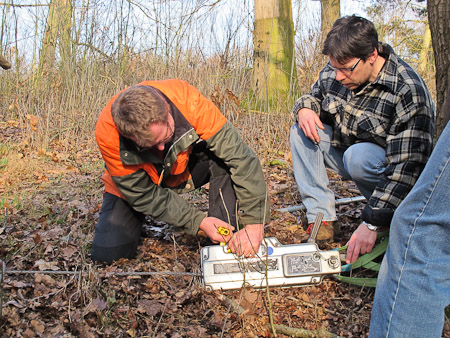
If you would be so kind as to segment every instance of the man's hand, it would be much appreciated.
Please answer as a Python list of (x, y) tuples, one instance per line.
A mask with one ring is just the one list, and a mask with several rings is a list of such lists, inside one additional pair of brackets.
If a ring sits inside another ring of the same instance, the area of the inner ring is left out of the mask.
[(377, 232), (368, 229), (366, 225), (362, 223), (355, 231), (347, 244), (348, 248), (347, 249), (346, 263), (352, 263), (357, 260), (359, 255), (371, 252), (374, 246), (377, 236)]
[(228, 246), (231, 251), (232, 252), (239, 256), (251, 257), (255, 256), (263, 240), (263, 224), (249, 224), (242, 229), (235, 233), (231, 239), (228, 243)]
[(317, 127), (323, 130), (324, 127), (318, 115), (312, 110), (308, 108), (303, 108), (298, 111), (298, 124), (304, 133), (306, 137), (310, 138), (313, 142), (318, 143), (320, 142), (320, 138), (317, 131)]
[[(217, 218), (213, 217), (207, 217), (203, 219), (200, 225), (200, 230), (204, 231), (214, 244), (215, 243), (224, 242), (228, 242), (232, 237), (234, 227), (227, 223)], [(227, 236), (220, 234), (218, 230), (220, 227), (225, 228), (230, 230)]]

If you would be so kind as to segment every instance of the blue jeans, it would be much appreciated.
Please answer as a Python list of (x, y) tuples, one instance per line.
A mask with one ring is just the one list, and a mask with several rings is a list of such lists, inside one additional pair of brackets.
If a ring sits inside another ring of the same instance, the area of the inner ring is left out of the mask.
[(411, 191), (396, 210), (391, 223), (389, 244), (379, 272), (372, 313), (369, 338), (385, 337), (425, 337), (429, 338), (441, 337), (444, 321), (444, 309), (450, 302), (450, 124), (447, 125), (421, 175)]
[(306, 207), (308, 223), (314, 223), (318, 211), (324, 214), (324, 221), (336, 221), (335, 198), (333, 191), (328, 187), (329, 183), (326, 166), (346, 179), (353, 180), (363, 195), (369, 199), (373, 191), (384, 173), (386, 165), (385, 160), (385, 150), (379, 146), (368, 142), (357, 143), (345, 149), (331, 146), (332, 128), (326, 124), (324, 130), (318, 129), (321, 141), (317, 144), (305, 136), (297, 123), (291, 127), (290, 138), (294, 174), (303, 203)]

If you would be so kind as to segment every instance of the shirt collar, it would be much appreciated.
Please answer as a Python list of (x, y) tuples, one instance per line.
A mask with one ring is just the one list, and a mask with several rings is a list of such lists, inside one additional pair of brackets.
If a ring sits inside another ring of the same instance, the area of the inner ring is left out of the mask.
[(386, 61), (376, 79), (371, 83), (382, 85), (390, 89), (391, 91), (396, 92), (398, 87), (398, 74), (399, 58), (394, 52), (391, 46), (387, 44), (380, 42), (378, 48), (380, 56), (384, 57)]

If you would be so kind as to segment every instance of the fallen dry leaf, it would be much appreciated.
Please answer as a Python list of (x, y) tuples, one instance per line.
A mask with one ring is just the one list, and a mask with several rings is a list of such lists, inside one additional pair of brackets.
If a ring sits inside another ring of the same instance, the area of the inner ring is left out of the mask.
[(36, 261), (34, 265), (34, 266), (40, 268), (38, 269), (42, 271), (47, 270), (55, 271), (59, 270), (59, 267), (56, 265), (59, 263), (55, 262), (46, 262), (45, 260), (41, 259), (37, 261)]
[(138, 301), (138, 312), (143, 313), (145, 313), (149, 316), (155, 316), (161, 312), (164, 307), (165, 306), (158, 301), (156, 300), (143, 299)]
[(45, 326), (42, 322), (35, 320), (31, 320), (30, 324), (34, 331), (40, 335), (44, 332), (45, 328)]

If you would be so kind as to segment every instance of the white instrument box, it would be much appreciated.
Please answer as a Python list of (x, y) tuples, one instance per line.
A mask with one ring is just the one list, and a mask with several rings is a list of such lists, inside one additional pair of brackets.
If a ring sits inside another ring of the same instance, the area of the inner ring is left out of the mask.
[(283, 287), (296, 287), (309, 285), (320, 284), (325, 275), (341, 273), (341, 263), (338, 250), (321, 251), (315, 243), (307, 243), (283, 245), (274, 237), (265, 238), (259, 249), (257, 257), (251, 258), (242, 258), (228, 252), (228, 246), (221, 246), (217, 245), (204, 247), (201, 251), (201, 264), (204, 286), (209, 290), (224, 289), (238, 289), (244, 286), (251, 286), (257, 288), (278, 286)]

